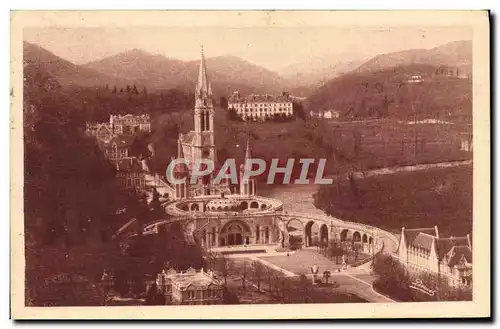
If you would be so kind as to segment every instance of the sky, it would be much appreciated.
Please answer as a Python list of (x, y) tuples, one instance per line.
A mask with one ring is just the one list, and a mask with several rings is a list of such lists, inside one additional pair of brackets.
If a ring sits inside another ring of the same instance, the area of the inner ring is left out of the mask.
[(320, 26), (302, 27), (150, 27), (143, 27), (115, 27), (111, 28), (99, 27), (83, 28), (79, 27), (59, 28), (25, 28), (23, 32), (24, 40), (38, 44), (59, 56), (76, 64), (82, 64), (136, 48), (152, 53), (183, 60), (197, 60), (200, 55), (200, 45), (204, 45), (205, 57), (233, 55), (276, 72), (287, 66), (327, 56), (335, 56), (342, 60), (349, 59), (367, 58), (383, 53), (418, 48), (429, 49), (452, 41), (473, 39), (471, 30), (465, 27), (384, 27), (380, 28), (358, 27), (324, 27)]

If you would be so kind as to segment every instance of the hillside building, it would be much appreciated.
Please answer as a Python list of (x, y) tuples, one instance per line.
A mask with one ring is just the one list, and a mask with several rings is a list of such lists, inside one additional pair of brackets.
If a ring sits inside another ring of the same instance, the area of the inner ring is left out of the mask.
[(105, 142), (109, 142), (114, 137), (121, 135), (131, 136), (139, 133), (140, 132), (151, 132), (150, 114), (146, 114), (135, 116), (131, 114), (125, 115), (110, 115), (109, 122), (101, 123), (86, 123), (86, 133), (97, 138), (98, 141)]
[(409, 83), (420, 83), (424, 82), (424, 80), (422, 76), (420, 75), (414, 75), (410, 77), (407, 81)]
[(292, 117), (294, 112), (293, 107), (293, 100), (287, 92), (283, 92), (281, 96), (259, 95), (251, 95), (243, 98), (237, 90), (228, 100), (228, 110), (234, 110), (239, 116), (245, 120), (263, 120), (277, 116)]
[(472, 243), (469, 235), (462, 237), (450, 237), (444, 238), (439, 236), (439, 232), (437, 226), (433, 228), (422, 228), (410, 229), (402, 228), (400, 240), (398, 248), (398, 257), (400, 262), (404, 265), (406, 269), (413, 273), (425, 272), (438, 275), (447, 280), (450, 286), (470, 286), (472, 283)]
[(113, 137), (108, 141), (101, 142), (100, 145), (103, 150), (105, 155), (108, 159), (113, 161), (129, 157), (130, 155), (131, 149), (133, 142), (133, 136), (128, 136), (122, 135)]
[(164, 270), (157, 275), (156, 283), (160, 294), (165, 295), (165, 304), (186, 305), (207, 305), (222, 304), (223, 300), (223, 286), (221, 282), (215, 278), (213, 274), (205, 272), (202, 268), (199, 272), (191, 268), (184, 272), (178, 272), (173, 269)]
[(126, 157), (115, 160), (117, 173), (117, 178), (118, 182), (123, 188), (145, 189), (145, 171), (140, 161), (135, 157)]

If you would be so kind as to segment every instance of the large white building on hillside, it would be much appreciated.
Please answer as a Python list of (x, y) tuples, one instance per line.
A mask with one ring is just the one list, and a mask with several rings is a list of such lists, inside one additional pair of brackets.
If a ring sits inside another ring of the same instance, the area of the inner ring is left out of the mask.
[(277, 116), (289, 117), (293, 116), (293, 100), (287, 92), (283, 92), (281, 96), (261, 95), (252, 95), (245, 97), (241, 96), (239, 92), (234, 92), (232, 96), (228, 100), (228, 110), (234, 110), (239, 116), (245, 120), (263, 120)]

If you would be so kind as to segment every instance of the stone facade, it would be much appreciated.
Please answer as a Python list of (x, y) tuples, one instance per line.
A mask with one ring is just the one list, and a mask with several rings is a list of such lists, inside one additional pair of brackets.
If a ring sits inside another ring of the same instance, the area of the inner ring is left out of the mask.
[(173, 269), (164, 270), (157, 275), (156, 283), (160, 293), (165, 295), (165, 304), (186, 305), (205, 305), (222, 304), (223, 300), (223, 286), (213, 274), (204, 272), (203, 267), (199, 272), (191, 268), (184, 272), (178, 272)]
[(439, 232), (437, 227), (429, 228), (407, 229), (403, 227), (401, 232), (401, 236), (398, 249), (398, 257), (400, 262), (410, 271), (414, 273), (423, 272), (440, 275), (441, 277), (446, 278), (451, 286), (458, 286), (462, 285), (469, 286), (472, 284), (472, 243), (469, 235), (462, 237), (453, 237), (443, 238), (439, 236)]
[(242, 118), (245, 120), (263, 120), (267, 117), (268, 118), (278, 115), (289, 117), (293, 116), (293, 101), (287, 92), (283, 92), (281, 96), (259, 95), (252, 95), (245, 97), (240, 96), (239, 92), (235, 92), (228, 100), (228, 109), (233, 110)]
[(123, 116), (119, 115), (110, 115), (109, 122), (99, 123), (92, 123), (88, 122), (86, 125), (86, 133), (91, 136), (95, 136), (98, 141), (103, 142), (109, 142), (114, 137), (122, 135), (131, 136), (138, 134), (140, 132), (151, 132), (150, 114), (146, 114), (135, 116), (131, 114), (128, 114)]

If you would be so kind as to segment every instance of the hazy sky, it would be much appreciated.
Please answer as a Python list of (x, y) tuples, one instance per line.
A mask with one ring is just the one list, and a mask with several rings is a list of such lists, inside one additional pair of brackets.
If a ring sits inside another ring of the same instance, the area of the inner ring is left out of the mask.
[(206, 56), (233, 55), (272, 70), (277, 70), (289, 65), (306, 61), (312, 58), (327, 56), (337, 56), (344, 59), (350, 58), (369, 57), (383, 53), (415, 48), (431, 48), (451, 41), (472, 39), (472, 32), (467, 28), (455, 27), (417, 28), (413, 27), (385, 28), (293, 27), (259, 27), (255, 28), (245, 27), (230, 28), (226, 27), (195, 27), (191, 28), (179, 27), (84, 28), (25, 28), (24, 33), (24, 40), (39, 44), (57, 55), (74, 63), (81, 64), (135, 48), (183, 60), (194, 60), (199, 58), (200, 47), (203, 43)]

